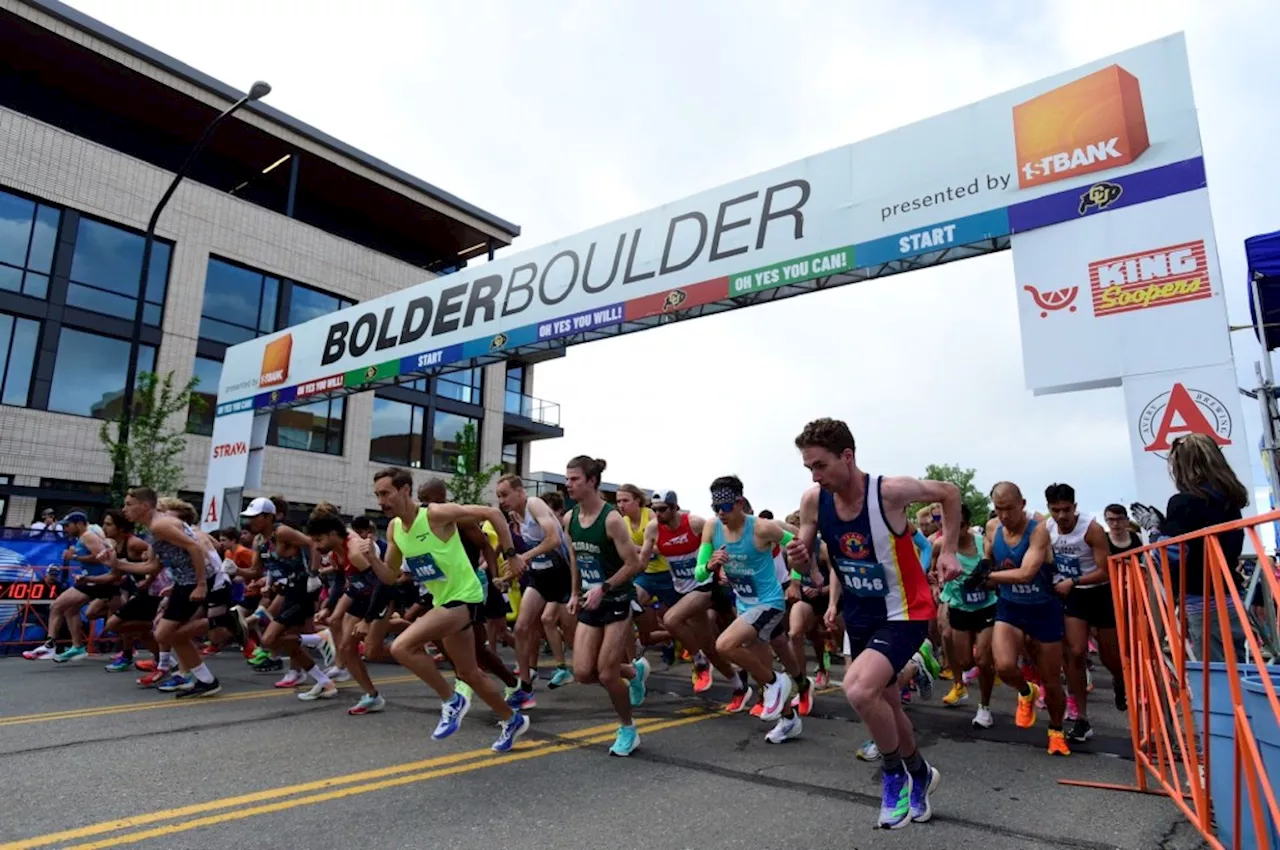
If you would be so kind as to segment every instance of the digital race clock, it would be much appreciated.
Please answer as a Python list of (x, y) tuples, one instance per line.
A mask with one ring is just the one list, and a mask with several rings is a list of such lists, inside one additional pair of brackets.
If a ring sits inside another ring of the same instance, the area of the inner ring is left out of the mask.
[(21, 581), (0, 580), (0, 603), (15, 601), (32, 602), (50, 601), (58, 595), (59, 587), (40, 581), (25, 580)]

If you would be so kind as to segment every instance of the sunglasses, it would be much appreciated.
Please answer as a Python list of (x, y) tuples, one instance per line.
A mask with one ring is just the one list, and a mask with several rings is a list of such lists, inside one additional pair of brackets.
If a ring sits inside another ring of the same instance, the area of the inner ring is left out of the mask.
[(732, 501), (723, 503), (713, 503), (712, 506), (713, 511), (717, 513), (728, 513), (732, 511), (737, 503), (736, 499)]

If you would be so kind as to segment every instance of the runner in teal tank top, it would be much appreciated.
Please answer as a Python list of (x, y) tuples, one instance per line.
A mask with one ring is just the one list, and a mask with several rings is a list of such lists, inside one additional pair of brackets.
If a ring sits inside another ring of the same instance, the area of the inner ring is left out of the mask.
[(483, 590), (461, 542), (458, 522), (493, 522), (504, 557), (522, 570), (524, 562), (515, 551), (506, 519), (498, 509), (483, 506), (443, 503), (424, 508), (413, 496), (414, 481), (410, 472), (393, 466), (374, 475), (374, 494), (385, 514), (391, 518), (385, 562), (378, 555), (377, 547), (368, 541), (365, 553), (382, 583), (393, 585), (400, 581), (402, 571), (434, 596), (436, 606), (413, 622), (394, 642), (391, 652), (398, 662), (435, 690), (442, 700), (441, 717), (432, 737), (440, 741), (456, 732), (469, 709), (472, 700), (442, 676), (424, 646), (430, 641), (439, 641), (452, 662), (457, 677), (490, 706), (501, 720), (501, 733), (491, 749), (506, 753), (529, 727), (529, 719), (506, 704), (499, 688), (477, 665), (472, 627), (474, 607), (483, 602)]
[(578, 455), (567, 465), (566, 482), (569, 497), (577, 503), (564, 522), (569, 537), (572, 590), (568, 609), (579, 618), (573, 645), (574, 678), (581, 683), (599, 683), (607, 691), (621, 723), (609, 753), (622, 757), (629, 756), (639, 743), (631, 709), (644, 701), (649, 665), (643, 658), (626, 664), (628, 644), (632, 641), (631, 602), (634, 596), (633, 579), (642, 569), (637, 550), (622, 515), (602, 498), (598, 490), (606, 461)]
[[(989, 707), (995, 676), (992, 652), (992, 639), (995, 620), (997, 593), (986, 587), (969, 588), (964, 584), (982, 562), (984, 542), (973, 535), (971, 510), (965, 504), (962, 508), (962, 522), (956, 554), (964, 572), (961, 577), (945, 583), (941, 591), (941, 601), (946, 604), (948, 628), (944, 634), (947, 658), (953, 672), (953, 687), (942, 699), (944, 705), (953, 706), (968, 699), (965, 675), (976, 663), (980, 685), (980, 699), (977, 713), (972, 722), (975, 727), (989, 728), (993, 722)], [(931, 572), (936, 567), (936, 557), (930, 563)]]

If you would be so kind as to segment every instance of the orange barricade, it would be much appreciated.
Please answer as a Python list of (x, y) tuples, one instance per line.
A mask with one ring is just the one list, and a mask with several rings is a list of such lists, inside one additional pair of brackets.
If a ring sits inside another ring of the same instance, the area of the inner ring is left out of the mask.
[[(1234, 572), (1224, 557), (1219, 535), (1239, 528), (1252, 543), (1272, 607), (1280, 597), (1274, 562), (1266, 556), (1257, 528), (1280, 519), (1279, 511), (1147, 545), (1110, 559), (1135, 764), (1135, 786), (1063, 780), (1063, 784), (1168, 795), (1213, 848), (1280, 848), (1272, 843), (1272, 825), (1280, 825), (1276, 788), (1280, 774), (1269, 776), (1253, 729), (1261, 722), (1280, 723), (1280, 700), (1270, 674), (1280, 683), (1280, 667), (1259, 671), (1264, 658), (1260, 637), (1250, 625)], [(1187, 612), (1185, 543), (1198, 539), (1204, 541), (1204, 611)], [(1261, 672), (1265, 700), (1254, 704), (1253, 720), (1247, 717), (1242, 678)], [(1214, 715), (1222, 718), (1229, 735), (1218, 732), (1214, 758), (1210, 753)], [(1243, 633), (1250, 663), (1240, 656), (1232, 632)], [(1189, 653), (1204, 661), (1220, 653), (1224, 663), (1215, 666), (1188, 658)], [(1198, 645), (1188, 643), (1189, 626), (1200, 626)], [(1229, 746), (1230, 764), (1218, 763), (1226, 753)], [(1175, 572), (1179, 591), (1173, 591)]]

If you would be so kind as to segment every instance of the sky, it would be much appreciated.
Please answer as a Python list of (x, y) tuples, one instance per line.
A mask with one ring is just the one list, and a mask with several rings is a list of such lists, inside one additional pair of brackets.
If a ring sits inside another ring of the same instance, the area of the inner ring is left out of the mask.
[[(271, 105), (523, 227), (514, 249), (529, 248), (783, 164), (908, 124), (1185, 29), (1231, 324), (1248, 323), (1243, 239), (1280, 228), (1279, 71), (1271, 58), (1280, 5), (1271, 0), (1218, 3), (1073, 0), (1037, 3), (685, 2), (361, 2), (175, 4), (148, 0), (72, 0), (71, 5), (239, 89), (267, 79)], [(676, 490), (684, 507), (706, 512), (712, 478), (737, 473), (757, 509), (792, 510), (809, 481), (792, 441), (807, 420), (827, 415), (848, 420), (857, 439), (859, 465), (873, 473), (921, 475), (929, 462), (974, 468), (980, 489), (1002, 479), (1017, 481), (1034, 503), (1052, 481), (1072, 483), (1084, 510), (1135, 499), (1121, 389), (1034, 398), (1024, 387), (1012, 260), (1007, 252), (568, 349), (566, 357), (537, 367), (533, 395), (559, 403), (566, 437), (533, 444), (532, 469), (563, 473), (566, 459), (581, 452), (608, 459), (607, 481)], [(1232, 334), (1241, 384), (1252, 386), (1257, 343), (1248, 331)], [(1254, 402), (1242, 398), (1250, 446), (1261, 432)], [(1266, 482), (1255, 459), (1254, 485)]]

